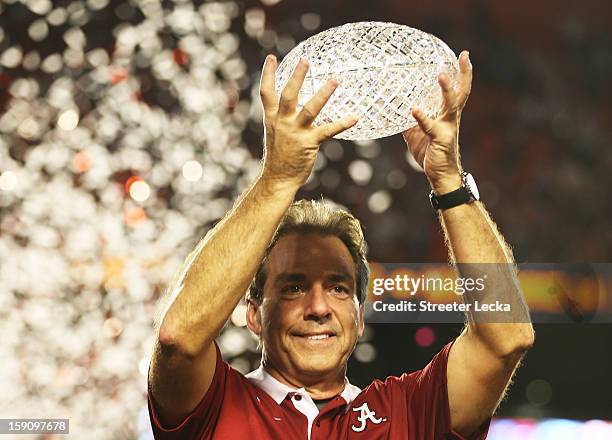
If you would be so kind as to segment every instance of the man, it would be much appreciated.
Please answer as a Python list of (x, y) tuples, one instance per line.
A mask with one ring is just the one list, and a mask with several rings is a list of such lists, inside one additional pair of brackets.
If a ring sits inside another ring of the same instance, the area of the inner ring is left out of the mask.
[[(524, 352), (533, 344), (533, 331), (520, 291), (503, 269), (490, 271), (497, 297), (513, 304), (519, 319), (511, 323), (485, 322), (472, 316), (462, 334), (442, 350), (423, 370), (375, 382), (362, 391), (346, 380), (346, 364), (364, 327), (363, 301), (368, 277), (366, 248), (359, 222), (349, 213), (324, 204), (304, 201), (292, 204), (295, 194), (311, 173), (320, 143), (357, 123), (353, 116), (315, 128), (311, 124), (338, 85), (332, 79), (298, 112), (297, 97), (309, 65), (301, 60), (279, 99), (274, 92), (275, 57), (269, 56), (264, 66), (260, 90), (264, 108), (265, 144), (262, 172), (227, 215), (206, 236), (187, 259), (185, 267), (172, 289), (172, 300), (161, 322), (149, 374), (149, 409), (155, 436), (159, 439), (437, 439), (485, 438), (490, 420)], [(456, 191), (464, 191), (457, 143), (460, 114), (470, 91), (472, 73), (467, 51), (459, 55), (460, 75), (457, 93), (444, 73), (438, 78), (444, 97), (443, 109), (434, 121), (416, 109), (412, 112), (419, 125), (403, 134), (413, 155), (422, 166), (441, 209), (440, 218), (454, 263), (512, 263), (512, 255), (480, 202), (461, 199)], [(262, 366), (245, 377), (224, 363), (214, 339), (248, 288), (247, 326), (259, 337), (262, 347)]]

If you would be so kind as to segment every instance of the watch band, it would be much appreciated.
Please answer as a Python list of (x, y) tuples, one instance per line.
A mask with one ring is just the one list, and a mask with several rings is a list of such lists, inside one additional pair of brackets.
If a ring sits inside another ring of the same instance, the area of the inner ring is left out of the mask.
[(443, 209), (448, 209), (471, 201), (472, 197), (471, 195), (465, 186), (461, 186), (460, 188), (449, 193), (439, 196), (435, 195), (433, 191), (430, 192), (429, 196), (432, 207), (436, 210)]
[(463, 173), (463, 182), (462, 186), (455, 190), (442, 195), (436, 195), (432, 189), (429, 194), (430, 202), (434, 210), (448, 209), (465, 203), (471, 202), (478, 199), (478, 196), (473, 194), (468, 187), (468, 182), (465, 181), (469, 175), (468, 173)]

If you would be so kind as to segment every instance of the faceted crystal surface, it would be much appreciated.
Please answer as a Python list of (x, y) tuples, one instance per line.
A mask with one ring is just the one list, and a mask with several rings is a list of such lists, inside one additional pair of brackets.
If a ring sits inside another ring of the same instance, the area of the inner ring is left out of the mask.
[(441, 107), (442, 97), (436, 76), (441, 72), (446, 72), (454, 85), (458, 75), (458, 64), (456, 56), (444, 42), (432, 35), (407, 26), (381, 22), (356, 22), (329, 29), (313, 36), (302, 42), (286, 55), (277, 69), (276, 78), (276, 89), (279, 96), (301, 58), (308, 59), (310, 67), (298, 100), (299, 110), (331, 76), (339, 80), (339, 86), (314, 122), (315, 126), (334, 121), (353, 113), (360, 117), (358, 124), (335, 137), (342, 139), (373, 139), (393, 135), (414, 126), (416, 122), (411, 115), (412, 106), (417, 107), (433, 118)]

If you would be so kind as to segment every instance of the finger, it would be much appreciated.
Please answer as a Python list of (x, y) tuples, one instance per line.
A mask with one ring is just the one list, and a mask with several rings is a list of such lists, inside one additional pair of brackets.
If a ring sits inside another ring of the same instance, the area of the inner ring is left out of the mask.
[(319, 90), (304, 106), (297, 117), (297, 122), (305, 126), (309, 126), (313, 122), (332, 95), (338, 86), (338, 82), (334, 79), (330, 79)]
[(319, 139), (319, 143), (334, 136), (354, 126), (358, 121), (358, 117), (354, 115), (350, 115), (337, 121), (322, 126), (318, 128)]
[(308, 70), (308, 61), (302, 58), (298, 63), (293, 73), (282, 92), (279, 103), (279, 112), (286, 114), (294, 111), (297, 104), (298, 95), (303, 83)]
[(459, 64), (460, 72), (458, 84), (457, 100), (459, 109), (462, 109), (465, 105), (469, 96), (471, 91), (472, 79), (473, 72), (472, 69), (472, 65), (470, 60), (468, 51), (462, 51), (459, 57)]
[(434, 126), (435, 122), (430, 118), (426, 115), (419, 109), (414, 108), (411, 113), (417, 122), (419, 126), (424, 133), (431, 137), (433, 137)]
[(275, 75), (277, 64), (277, 58), (273, 55), (267, 55), (262, 72), (260, 83), (260, 94), (264, 110), (276, 107), (278, 103), (278, 98), (275, 89)]
[(450, 79), (446, 73), (441, 73), (438, 77), (438, 82), (442, 90), (443, 99), (442, 116), (445, 120), (453, 120), (456, 118), (457, 110), (457, 94), (453, 89), (451, 84)]

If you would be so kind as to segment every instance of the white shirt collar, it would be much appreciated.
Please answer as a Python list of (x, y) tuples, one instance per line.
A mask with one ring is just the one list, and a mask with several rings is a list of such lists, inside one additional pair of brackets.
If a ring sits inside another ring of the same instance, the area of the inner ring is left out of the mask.
[[(282, 404), (281, 403), (289, 393), (296, 393), (301, 394), (305, 397), (309, 396), (304, 388), (296, 389), (280, 382), (271, 375), (260, 365), (259, 368), (249, 373), (245, 376), (249, 381), (260, 388), (273, 398), (277, 404)], [(361, 391), (361, 389), (351, 384), (345, 376), (345, 386), (340, 396), (349, 404), (354, 400)]]

